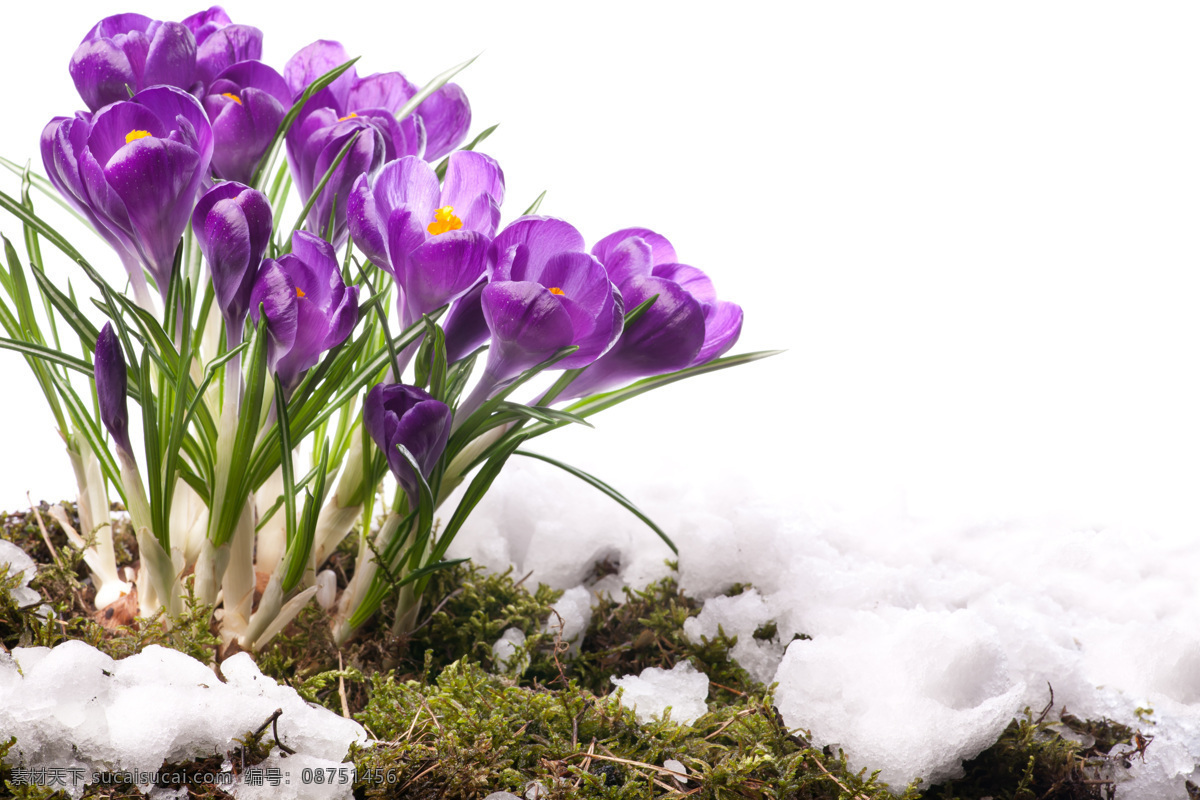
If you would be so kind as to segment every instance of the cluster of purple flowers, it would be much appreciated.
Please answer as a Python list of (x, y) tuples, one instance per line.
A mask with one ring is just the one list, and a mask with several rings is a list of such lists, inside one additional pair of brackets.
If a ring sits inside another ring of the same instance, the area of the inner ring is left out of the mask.
[[(286, 132), (286, 151), (294, 183), (310, 207), (305, 230), (294, 233), (286, 256), (266, 258), (273, 232), (272, 210), (265, 194), (249, 186), (286, 115), (316, 79), (350, 60), (339, 43), (319, 40), (292, 56), (281, 73), (261, 61), (262, 31), (235, 23), (217, 6), (176, 23), (127, 14), (105, 18), (88, 33), (70, 61), (70, 73), (88, 110), (50, 121), (42, 135), (42, 154), (51, 182), (119, 253), (140, 302), (150, 304), (146, 272), (166, 299), (177, 249), (189, 223), (209, 268), (230, 348), (240, 342), (247, 319), (267, 318), (270, 365), (290, 391), (324, 352), (347, 339), (358, 320), (358, 289), (344, 284), (337, 252), (352, 235), (354, 245), (396, 282), (400, 322), (407, 328), (435, 309), (453, 304), (443, 323), (451, 363), (490, 342), (479, 392), (482, 397), (566, 348), (575, 348), (554, 368), (581, 370), (565, 392), (577, 398), (630, 381), (705, 363), (730, 349), (740, 333), (743, 313), (737, 305), (719, 299), (704, 272), (679, 262), (669, 241), (652, 231), (635, 227), (613, 233), (588, 248), (580, 231), (560, 219), (525, 215), (500, 229), (505, 177), (495, 159), (461, 149), (472, 118), (463, 90), (447, 82), (401, 120), (396, 116), (419, 92), (399, 71), (360, 77), (352, 67), (310, 97)], [(364, 406), (365, 424), (407, 492), (416, 493), (414, 465), (427, 475), (446, 445), (452, 422), (451, 409), (418, 388), (394, 384), (375, 386)], [(125, 384), (99, 372), (125, 366), (118, 347), (95, 360), (101, 395)], [(626, 312), (653, 298), (648, 310), (626, 325)], [(443, 179), (429, 164), (448, 155)], [(122, 405), (102, 396), (102, 409)]]

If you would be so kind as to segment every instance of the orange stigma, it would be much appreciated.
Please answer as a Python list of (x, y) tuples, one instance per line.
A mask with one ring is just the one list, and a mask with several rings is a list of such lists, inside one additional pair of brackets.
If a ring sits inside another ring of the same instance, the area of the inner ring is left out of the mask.
[(342, 117), (337, 120), (339, 122), (348, 120), (352, 118), (356, 118), (358, 115), (354, 112), (352, 112), (346, 116)]
[(565, 296), (565, 292), (561, 288), (557, 287), (547, 287), (549, 292), (556, 295)]
[(306, 295), (304, 291), (300, 288), (296, 286), (296, 296), (299, 298), (304, 298)]
[(452, 206), (446, 206), (435, 210), (435, 220), (428, 225), (427, 229), (429, 233), (435, 236), (452, 230), (457, 230), (462, 228), (462, 220), (453, 214), (454, 210)]
[(145, 138), (151, 135), (148, 131), (142, 130), (132, 130), (126, 134), (125, 140), (127, 144), (137, 139)]
[(243, 104), (241, 99), (237, 95), (232, 93), (226, 92), (221, 95), (234, 101), (239, 105)]

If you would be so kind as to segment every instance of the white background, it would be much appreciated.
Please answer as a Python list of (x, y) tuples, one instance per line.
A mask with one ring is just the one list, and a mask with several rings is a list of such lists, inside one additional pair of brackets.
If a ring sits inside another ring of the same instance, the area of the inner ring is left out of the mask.
[[(761, 482), (764, 495), (791, 489), (806, 502), (976, 518), (1052, 512), (1102, 523), (1122, 520), (1191, 531), (1200, 476), (1200, 343), (1197, 221), (1200, 217), (1200, 14), (1192, 4), (1027, 3), (733, 3), (717, 14), (696, 3), (362, 3), (230, 3), (229, 15), (266, 31), (264, 59), (280, 70), (293, 51), (317, 38), (340, 39), (365, 73), (401, 69), (417, 84), (483, 50), (483, 56), (459, 80), (474, 105), (475, 130), (502, 123), (483, 149), (499, 159), (508, 177), (507, 221), (548, 188), (542, 212), (567, 218), (592, 241), (622, 226), (644, 225), (669, 236), (683, 260), (709, 272), (722, 296), (740, 302), (747, 316), (739, 351), (786, 347), (782, 356), (641, 398), (548, 448), (604, 476), (635, 497), (638, 483), (651, 479)], [(37, 161), (38, 134), (48, 118), (80, 107), (66, 68), (74, 47), (100, 15), (132, 10), (176, 20), (198, 9), (182, 3), (11, 3), (4, 10), (0, 70), (6, 77), (0, 155)], [(0, 351), (0, 508), (74, 496), (73, 477), (40, 395), (21, 357)], [(67, 228), (115, 278), (119, 265), (89, 233)], [(0, 231), (19, 239), (19, 227), (0, 217)], [(83, 291), (79, 274), (52, 268)]]

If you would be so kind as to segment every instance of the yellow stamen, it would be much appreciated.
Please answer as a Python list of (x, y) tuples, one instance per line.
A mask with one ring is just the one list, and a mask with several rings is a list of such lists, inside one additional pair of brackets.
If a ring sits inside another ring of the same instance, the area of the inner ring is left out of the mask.
[(352, 112), (346, 116), (342, 117), (337, 120), (339, 122), (348, 120), (352, 118), (356, 118), (358, 115), (354, 112)]
[(435, 236), (448, 231), (462, 229), (462, 220), (453, 214), (454, 210), (452, 206), (446, 206), (435, 210), (435, 220), (428, 225), (427, 229), (430, 234)]
[(150, 132), (143, 130), (132, 130), (127, 133), (125, 139), (127, 144), (137, 139), (145, 138), (151, 136)]
[(565, 292), (561, 288), (557, 287), (547, 287), (549, 292), (556, 295), (565, 296)]
[(300, 288), (296, 286), (296, 296), (299, 298), (304, 298), (306, 295), (304, 291)]
[(236, 94), (225, 92), (227, 93), (222, 93), (222, 95), (236, 102), (237, 104), (242, 105), (242, 100)]

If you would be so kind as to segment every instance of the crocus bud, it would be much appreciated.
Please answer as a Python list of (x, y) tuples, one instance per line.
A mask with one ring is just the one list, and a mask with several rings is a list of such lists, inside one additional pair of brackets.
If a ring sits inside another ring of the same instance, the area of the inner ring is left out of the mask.
[(410, 463), (396, 447), (401, 444), (413, 457), (423, 478), (427, 478), (445, 449), (451, 430), (452, 415), (449, 407), (419, 388), (402, 384), (379, 384), (371, 389), (364, 402), (363, 415), (364, 427), (377, 445), (386, 455), (389, 467), (399, 483), (409, 495), (411, 506), (415, 507), (418, 495), (420, 482)]
[(239, 62), (222, 71), (209, 85), (203, 99), (203, 105), (212, 123), (214, 146), (212, 162), (214, 173), (222, 179), (248, 183), (271, 142), (287, 110), (291, 106), (290, 93), (282, 77), (272, 68), (258, 61), (249, 60)]
[(210, 268), (218, 307), (223, 315), (231, 339), (239, 342), (256, 276), (271, 235), (273, 222), (269, 201), (263, 193), (236, 182), (225, 182), (217, 185), (202, 196), (192, 214), (193, 231)]
[(196, 57), (196, 43), (193, 33), (181, 23), (156, 21), (139, 14), (128, 13), (107, 17), (93, 27), (73, 54), (69, 67), (70, 74), (84, 103), (93, 111), (115, 102), (127, 100), (130, 95), (150, 86), (167, 85), (190, 89), (195, 79)]
[(701, 270), (677, 262), (674, 249), (664, 237), (646, 229), (634, 228), (616, 232), (597, 243), (592, 252), (606, 267), (610, 277), (624, 295), (626, 307), (631, 309), (657, 295), (655, 303), (628, 327), (611, 350), (584, 371), (569, 387), (569, 395), (577, 397), (609, 388), (634, 379), (661, 374), (705, 363), (729, 351), (740, 334), (743, 316), (741, 307), (731, 302), (718, 300), (712, 283)]
[(578, 346), (578, 350), (555, 365), (563, 370), (588, 365), (610, 348), (620, 331), (624, 310), (620, 293), (616, 292), (599, 260), (583, 251), (583, 237), (568, 223), (556, 219), (530, 216), (515, 221), (496, 237), (492, 249), (495, 262), (490, 281), (481, 294), (482, 311), (493, 339), (486, 374), (499, 383), (544, 360), (563, 347)]
[(111, 324), (106, 323), (98, 336), (94, 356), (94, 375), (99, 405), (101, 421), (120, 450), (127, 454), (132, 452), (128, 431), (127, 386), (126, 364), (120, 341)]
[(350, 334), (358, 320), (358, 287), (345, 287), (333, 247), (327, 242), (304, 231), (297, 231), (292, 238), (292, 252), (277, 260), (265, 259), (255, 281), (250, 299), (250, 318), (257, 324), (263, 306), (270, 337), (268, 348), (269, 363), (287, 389), (294, 389), (299, 383), (305, 371), (316, 364), (324, 352), (342, 343)]

